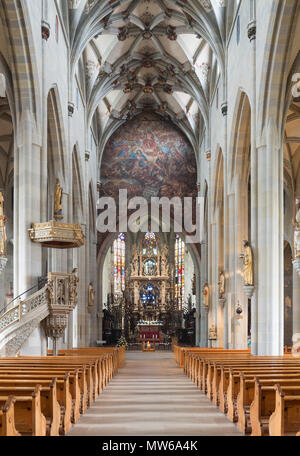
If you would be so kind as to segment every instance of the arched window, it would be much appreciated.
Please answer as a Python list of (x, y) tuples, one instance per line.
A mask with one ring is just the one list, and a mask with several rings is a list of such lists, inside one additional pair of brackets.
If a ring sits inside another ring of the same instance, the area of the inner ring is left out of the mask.
[(113, 246), (114, 258), (114, 294), (118, 294), (122, 293), (125, 289), (125, 247), (126, 249), (125, 240), (125, 236), (122, 232), (114, 242)]
[(177, 233), (175, 244), (175, 299), (177, 303), (179, 311), (183, 309), (184, 301), (184, 263), (185, 245), (183, 241)]

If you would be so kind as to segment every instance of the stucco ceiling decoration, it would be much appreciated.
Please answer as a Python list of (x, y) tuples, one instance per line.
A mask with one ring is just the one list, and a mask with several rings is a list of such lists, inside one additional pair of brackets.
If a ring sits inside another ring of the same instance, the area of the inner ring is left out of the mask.
[(208, 108), (222, 64), (220, 58), (223, 42), (219, 24), (222, 19), (223, 3), (207, 0), (130, 0), (111, 1), (89, 0), (78, 2), (72, 2), (73, 11), (76, 6), (78, 26), (78, 34), (74, 36), (72, 53), (75, 61), (78, 50), (82, 49), (87, 78), (89, 123), (96, 112), (104, 143), (120, 124), (146, 110), (150, 110), (178, 125), (186, 134), (195, 147), (198, 143), (202, 127), (207, 126), (209, 121)]

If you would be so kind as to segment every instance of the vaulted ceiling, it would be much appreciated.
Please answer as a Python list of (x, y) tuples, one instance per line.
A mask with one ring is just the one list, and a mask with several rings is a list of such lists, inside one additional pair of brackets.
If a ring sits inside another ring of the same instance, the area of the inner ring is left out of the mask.
[(73, 72), (77, 72), (80, 65), (86, 69), (86, 93), (89, 125), (96, 116), (103, 148), (113, 132), (123, 123), (145, 110), (151, 110), (173, 122), (185, 132), (196, 150), (204, 128), (209, 122), (209, 105), (217, 83), (218, 77), (223, 67), (225, 0), (122, 0), (116, 1), (86, 0), (70, 0), (71, 9), (70, 24), (71, 32)]

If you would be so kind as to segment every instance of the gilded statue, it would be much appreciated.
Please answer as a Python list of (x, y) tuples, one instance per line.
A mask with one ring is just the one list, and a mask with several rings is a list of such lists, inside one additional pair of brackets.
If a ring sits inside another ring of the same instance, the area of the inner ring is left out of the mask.
[(223, 298), (225, 293), (225, 277), (224, 272), (220, 272), (218, 285), (219, 287), (219, 298)]
[(207, 310), (209, 306), (209, 288), (207, 283), (204, 283), (203, 286), (202, 290), (203, 296), (203, 297), (204, 306)]
[(6, 220), (4, 214), (4, 200), (2, 192), (0, 192), (0, 256), (6, 256), (6, 245), (7, 239), (5, 226), (6, 224)]
[(59, 179), (57, 179), (56, 182), (54, 192), (54, 218), (61, 218), (62, 214), (62, 190)]
[(249, 286), (250, 284), (251, 286), (254, 284), (253, 275), (253, 258), (252, 249), (248, 241), (244, 239), (243, 243), (244, 247), (244, 253), (241, 254), (240, 257), (243, 258), (244, 266), (243, 273), (245, 285)]
[(90, 308), (94, 307), (95, 297), (95, 290), (94, 290), (92, 282), (89, 284), (88, 291), (88, 307)]

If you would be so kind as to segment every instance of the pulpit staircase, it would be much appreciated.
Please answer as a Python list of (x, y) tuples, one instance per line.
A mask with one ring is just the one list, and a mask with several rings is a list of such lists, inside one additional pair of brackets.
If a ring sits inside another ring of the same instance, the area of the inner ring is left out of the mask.
[(25, 342), (42, 321), (45, 320), (45, 327), (47, 335), (53, 339), (54, 353), (56, 350), (56, 340), (63, 335), (67, 324), (67, 316), (73, 310), (77, 303), (77, 297), (78, 281), (77, 272), (71, 274), (49, 273), (47, 282), (42, 288), (25, 299), (21, 300), (22, 295), (11, 302), (0, 314), (0, 355), (15, 356)]

